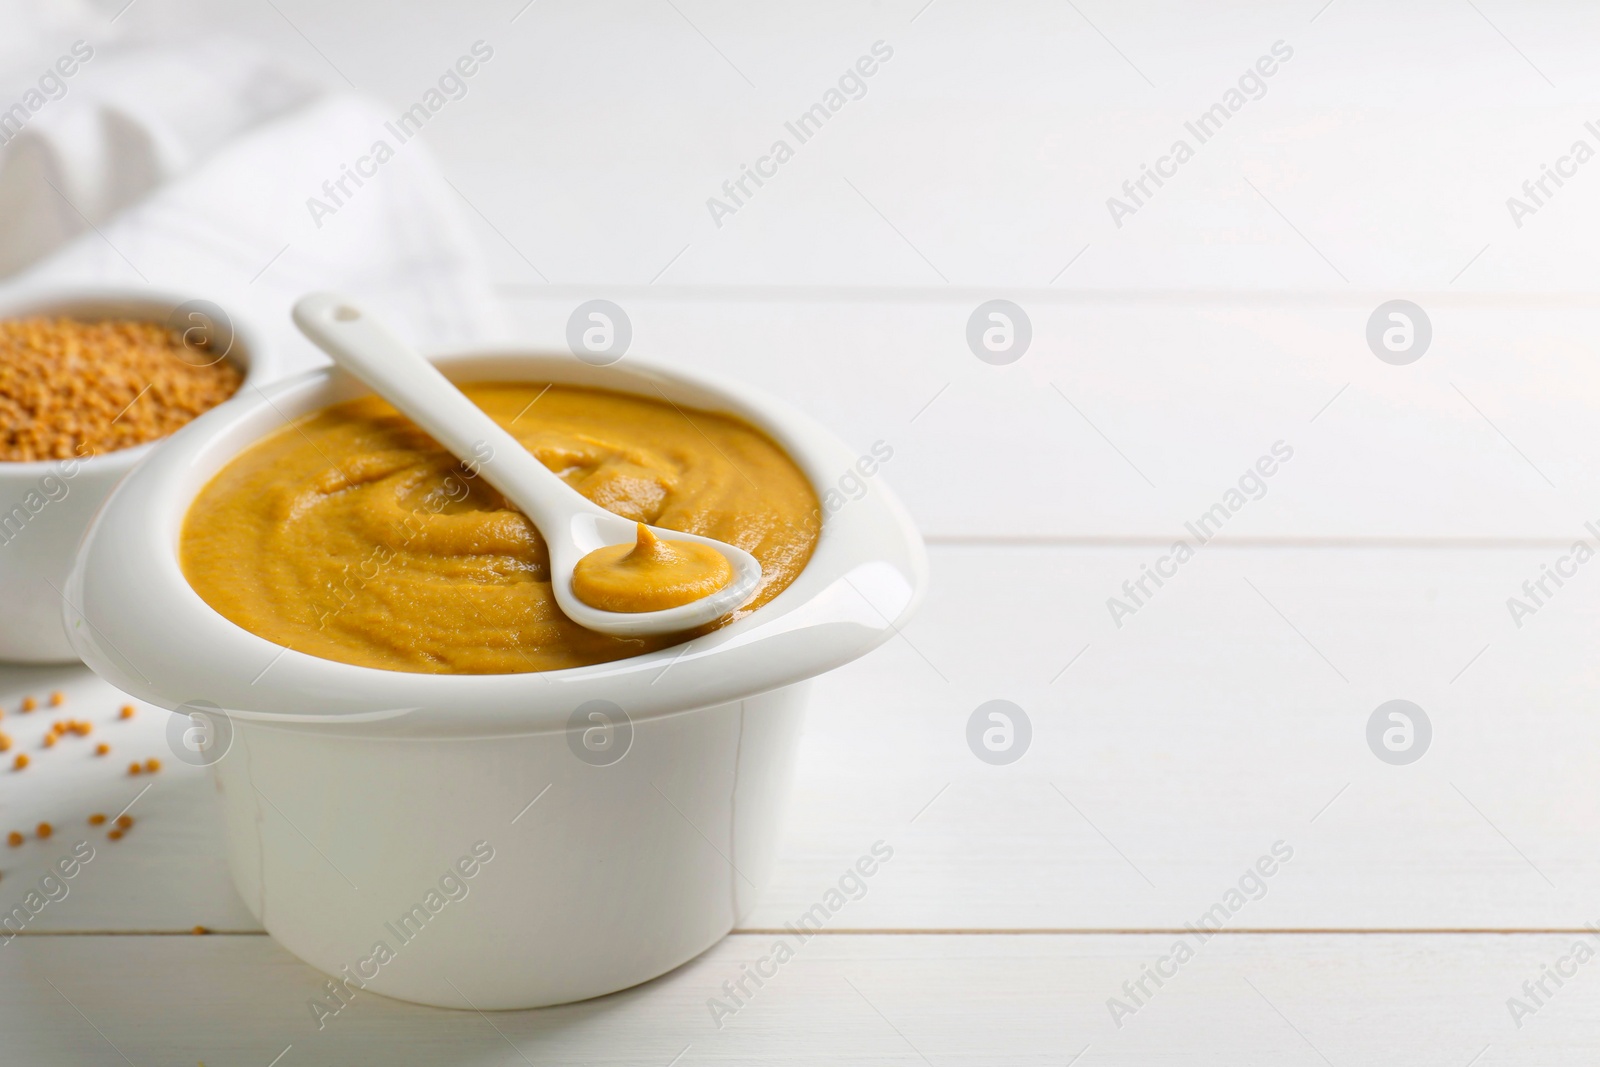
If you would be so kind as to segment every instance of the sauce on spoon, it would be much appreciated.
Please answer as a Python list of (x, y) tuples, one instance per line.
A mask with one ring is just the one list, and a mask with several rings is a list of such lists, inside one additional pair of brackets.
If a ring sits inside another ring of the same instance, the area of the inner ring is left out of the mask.
[(637, 524), (637, 543), (604, 546), (583, 556), (575, 566), (572, 582), (573, 593), (584, 603), (602, 610), (617, 612), (645, 612), (665, 609), (696, 601), (725, 586), (735, 575), (725, 555), (709, 546), (693, 542), (660, 540), (644, 523)]

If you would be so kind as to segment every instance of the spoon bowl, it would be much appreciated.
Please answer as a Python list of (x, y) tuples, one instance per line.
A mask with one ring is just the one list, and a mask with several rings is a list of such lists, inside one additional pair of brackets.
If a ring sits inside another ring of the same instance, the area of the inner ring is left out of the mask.
[(293, 318), (299, 328), (343, 369), (393, 405), (517, 507), (540, 532), (548, 545), (552, 593), (561, 612), (581, 627), (615, 636), (639, 637), (677, 633), (703, 626), (732, 612), (752, 598), (761, 583), (761, 565), (749, 552), (712, 538), (653, 526), (647, 527), (662, 541), (696, 542), (719, 551), (732, 566), (733, 579), (709, 595), (677, 607), (645, 612), (609, 612), (584, 603), (573, 593), (573, 571), (579, 560), (596, 548), (634, 542), (638, 524), (598, 506), (572, 488), (523, 447), (520, 442), (463, 395), (437, 369), (352, 300), (339, 294), (321, 293), (305, 296), (294, 305)]

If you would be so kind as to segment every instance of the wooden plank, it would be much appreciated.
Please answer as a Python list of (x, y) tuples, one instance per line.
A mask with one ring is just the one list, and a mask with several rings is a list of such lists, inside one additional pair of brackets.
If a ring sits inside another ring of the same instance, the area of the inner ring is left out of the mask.
[[(1159, 555), (1153, 547), (935, 546), (932, 594), (901, 640), (820, 681), (802, 746), (796, 789), (775, 880), (747, 925), (774, 929), (793, 919), (878, 839), (890, 843), (896, 858), (838, 921), (852, 929), (1176, 929), (1209, 909), (1278, 839), (1296, 855), (1230, 926), (1246, 928), (1567, 928), (1598, 918), (1600, 787), (1586, 757), (1600, 745), (1591, 647), (1600, 576), (1585, 569), (1517, 629), (1505, 601), (1556, 557), (1552, 549), (1335, 549), (1205, 548), (1118, 630), (1104, 602)], [(107, 721), (122, 698), (85, 674), (38, 669), (0, 683), (4, 727), (40, 758), (23, 774), (0, 773), (0, 831), (49, 819), (60, 829), (50, 842), (0, 850), (0, 903), (7, 904), (81, 833), (89, 811), (113, 813), (153, 780), (132, 811), (140, 820), (127, 840), (101, 849), (67, 900), (42, 912), (38, 930), (254, 929), (229, 885), (205, 775), (170, 760), (155, 779), (127, 779), (124, 757), (165, 753), (160, 714), (150, 709), (129, 723)], [(1388, 766), (1367, 748), (1366, 721), (1381, 702), (1415, 700), (1433, 721), (1432, 749), (1415, 765)], [(968, 716), (991, 699), (1014, 700), (1032, 719), (1032, 748), (1011, 766), (985, 765), (966, 746)], [(43, 693), (63, 677), (70, 713), (95, 719), (95, 735), (38, 753), (47, 715), (14, 713), (22, 692)], [(102, 737), (115, 745), (115, 761), (95, 761), (86, 745)]]
[[(1588, 574), (1573, 580), (1518, 630), (1504, 603), (1554, 555), (1548, 550), (1204, 550), (1119, 630), (1103, 606), (1157, 549), (936, 549), (934, 591), (925, 612), (882, 652), (821, 682), (804, 747), (793, 828), (774, 889), (752, 921), (774, 926), (803, 906), (808, 892), (878, 836), (894, 842), (898, 854), (848, 921), (863, 928), (1176, 928), (1205, 910), (1277, 839), (1296, 848), (1266, 897), (1232, 921), (1251, 927), (1486, 928), (1569, 926), (1594, 918), (1596, 833), (1582, 814), (1600, 809), (1600, 792), (1583, 756), (1600, 745), (1590, 644), (1600, 588)], [(986, 766), (968, 750), (964, 729), (975, 708), (993, 698), (1016, 701), (1032, 719), (1033, 747), (1012, 766)], [(1384, 764), (1366, 744), (1367, 721), (1382, 702), (1399, 698), (1419, 703), (1434, 724), (1431, 749), (1409, 767)]]
[[(1583, 966), (1517, 1026), (1506, 1003), (1568, 952), (1577, 934), (1519, 935), (1248, 935), (1187, 940), (1193, 957), (1174, 965), (1175, 935), (817, 936), (804, 943), (758, 988), (730, 1014), (712, 1013), (713, 997), (732, 1004), (722, 986), (774, 951), (772, 935), (738, 935), (658, 981), (595, 1001), (539, 1011), (479, 1013), (421, 1008), (361, 992), (319, 1029), (308, 1002), (323, 993), (324, 978), (263, 937), (26, 937), (0, 950), (0, 1019), (5, 1025), (7, 1062), (23, 1064), (229, 1063), (295, 1065), (364, 1063), (403, 1064), (806, 1064), (1169, 1064), (1588, 1064), (1600, 1049), (1600, 1003), (1587, 991), (1594, 979)], [(1114, 1021), (1108, 1000), (1134, 1001), (1123, 986), (1163, 959), (1170, 976), (1159, 988), (1147, 978), (1137, 1010)], [(453, 978), (471, 997), (472, 975)]]
[[(1042, 0), (1009, 0), (1000, 14), (907, 0), (868, 7), (834, 2), (791, 14), (714, 3), (682, 11), (637, 0), (610, 12), (502, 0), (437, 8), (394, 23), (367, 4), (288, 3), (282, 20), (269, 8), (128, 12), (152, 34), (180, 19), (192, 32), (214, 22), (337, 81), (328, 64), (399, 112), (420, 98), (476, 39), (496, 53), (420, 135), (471, 207), (461, 210), (506, 280), (576, 284), (812, 284), (1024, 286), (1157, 289), (1209, 287), (1332, 289), (1350, 284), (1402, 289), (1445, 286), (1593, 291), (1600, 277), (1586, 240), (1600, 218), (1586, 167), (1519, 229), (1505, 202), (1582, 137), (1600, 86), (1590, 61), (1597, 27), (1584, 8), (1539, 6), (1478, 13), (1463, 5), (1389, 9), (1166, 8), (1156, 17), (1110, 5), (1078, 11)], [(810, 107), (880, 38), (896, 53), (817, 135), (800, 144), (783, 126)], [(1185, 130), (1280, 39), (1295, 55), (1204, 145)], [(1106, 205), (1181, 138), (1188, 137), (1197, 154), (1117, 227)], [(706, 203), (784, 136), (796, 154), (757, 190), (747, 181), (736, 216), (714, 219)], [(323, 249), (338, 238), (337, 221), (314, 233), (308, 221), (304, 242)], [(1433, 44), (1423, 63), (1408, 42)]]
[[(503, 34), (490, 18), (438, 13), (429, 29), (441, 43), (487, 33), (503, 56), (425, 134), (475, 211), (467, 213), (503, 277), (527, 282), (749, 284), (966, 285), (1113, 288), (1436, 286), (1592, 291), (1598, 277), (1581, 235), (1595, 228), (1597, 205), (1580, 191), (1564, 190), (1519, 228), (1505, 202), (1582, 135), (1596, 84), (1585, 58), (1596, 29), (1586, 14), (1548, 10), (1501, 12), (1490, 27), (1470, 9), (1432, 8), (1404, 12), (1166, 11), (1156, 20), (1112, 8), (1078, 14), (1043, 2), (1009, 2), (998, 20), (912, 1), (865, 10), (834, 5), (823, 19), (775, 19), (711, 7), (693, 16), (706, 37), (646, 4), (632, 7), (629, 34), (579, 8), (531, 12)], [(349, 12), (306, 10), (308, 35), (341, 41), (357, 82), (409, 102), (432, 79), (438, 59)], [(818, 135), (801, 144), (785, 128), (879, 38), (896, 54)], [(1217, 101), (1278, 40), (1295, 53), (1218, 134), (1202, 142), (1184, 127)], [(747, 181), (733, 216), (714, 216), (707, 205), (784, 137), (796, 153), (758, 188)], [(1123, 190), (1184, 137), (1196, 157), (1136, 199)], [(1422, 64), (1395, 39), (1434, 41), (1436, 53)], [(1140, 207), (1118, 225), (1107, 206), (1112, 195)]]
[[(1600, 447), (1600, 391), (1586, 341), (1600, 329), (1600, 304), (1413, 294), (1431, 320), (1434, 341), (1418, 363), (1396, 367), (1378, 360), (1364, 339), (1368, 318), (1391, 294), (1377, 292), (1318, 299), (1082, 297), (1034, 291), (1010, 293), (1032, 322), (1032, 347), (1008, 367), (985, 364), (967, 347), (967, 320), (992, 293), (922, 294), (891, 301), (813, 294), (801, 299), (664, 296), (639, 287), (610, 295), (633, 321), (633, 352), (763, 387), (816, 416), (862, 453), (881, 441), (894, 451), (880, 474), (903, 496), (925, 533), (936, 538), (1175, 539), (1219, 502), (1227, 508), (1209, 531), (1227, 539), (1409, 539), (1558, 538), (1580, 536), (1600, 487), (1600, 474), (1585, 459)], [(564, 352), (567, 317), (593, 292), (518, 289), (513, 309), (518, 340)], [(1270, 477), (1249, 474), (1264, 457)]]

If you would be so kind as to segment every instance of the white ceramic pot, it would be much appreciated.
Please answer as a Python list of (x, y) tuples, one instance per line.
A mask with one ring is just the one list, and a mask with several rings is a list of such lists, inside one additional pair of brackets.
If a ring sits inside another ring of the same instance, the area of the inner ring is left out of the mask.
[(859, 457), (810, 419), (765, 395), (637, 361), (597, 369), (566, 356), (505, 352), (440, 359), (441, 370), (456, 381), (550, 381), (615, 388), (736, 415), (762, 428), (793, 457), (822, 497), (850, 470), (866, 488), (841, 506), (835, 492), (812, 560), (791, 586), (756, 613), (689, 644), (622, 661), (553, 672), (498, 675), (435, 675), (377, 670), (312, 657), (268, 643), (219, 616), (187, 586), (175, 557), (181, 519), (199, 488), (240, 450), (293, 418), (366, 391), (339, 372), (324, 369), (281, 382), (199, 419), (173, 437), (117, 489), (88, 533), (66, 589), (73, 644), (90, 667), (127, 692), (160, 706), (222, 709), (203, 719), (224, 807), (232, 871), (242, 898), (279, 943), (331, 976), (322, 1012), (333, 1013), (359, 989), (447, 1007), (525, 1008), (597, 996), (652, 978), (705, 951), (749, 912), (773, 862), (810, 678), (853, 659), (893, 636), (917, 605), (926, 583), (925, 551), (906, 513), (877, 478), (859, 480)]
[[(63, 593), (75, 551), (94, 513), (117, 482), (155, 448), (159, 441), (78, 460), (0, 463), (0, 606), (0, 662), (65, 662), (78, 658), (62, 627)], [(14, 295), (0, 302), (0, 319), (48, 314), (88, 319), (123, 318), (166, 322), (187, 298), (141, 290), (49, 290)], [(265, 360), (244, 325), (235, 319), (231, 324), (234, 334), (226, 358), (238, 366), (252, 385), (265, 379)]]

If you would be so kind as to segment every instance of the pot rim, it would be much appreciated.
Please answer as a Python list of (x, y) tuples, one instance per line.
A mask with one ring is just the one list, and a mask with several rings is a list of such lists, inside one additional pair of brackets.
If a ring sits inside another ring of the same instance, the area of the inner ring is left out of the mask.
[[(562, 670), (508, 674), (428, 674), (364, 667), (300, 653), (260, 638), (217, 613), (187, 584), (178, 565), (178, 534), (184, 514), (202, 486), (241, 450), (296, 417), (370, 391), (331, 366), (242, 392), (163, 440), (114, 491), (86, 533), (67, 584), (65, 618), (69, 639), (86, 664), (127, 693), (168, 709), (189, 706), (219, 710), (226, 716), (297, 729), (327, 728), (385, 737), (479, 737), (566, 729), (589, 701), (608, 700), (631, 721), (736, 700), (815, 676), (856, 658), (894, 636), (919, 603), (927, 584), (926, 551), (905, 509), (877, 476), (866, 480), (863, 494), (825, 515), (814, 555), (796, 580), (773, 600), (741, 620), (692, 641), (636, 657)], [(435, 358), (451, 380), (551, 382), (616, 389), (742, 418), (773, 438), (805, 474), (820, 500), (857, 461), (855, 453), (809, 416), (758, 390), (631, 356), (614, 366), (595, 367), (566, 354), (499, 346)]]

